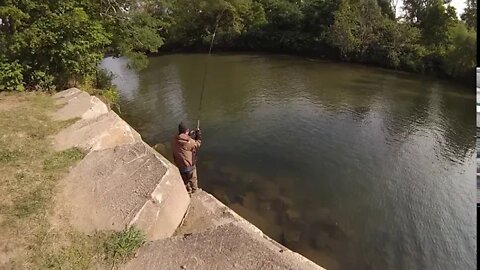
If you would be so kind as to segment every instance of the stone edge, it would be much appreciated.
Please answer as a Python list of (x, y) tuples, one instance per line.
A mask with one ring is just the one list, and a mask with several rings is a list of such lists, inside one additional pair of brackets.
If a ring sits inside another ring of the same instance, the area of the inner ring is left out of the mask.
[(321, 270), (325, 270), (325, 269), (302, 255), (298, 253), (293, 251), (274, 240), (265, 234), (260, 229), (250, 222), (238, 214), (233, 210), (224, 204), (211, 194), (207, 192), (202, 190), (217, 206), (216, 207), (224, 209), (233, 216), (233, 220), (226, 223), (232, 223), (236, 224), (241, 228), (248, 232), (258, 236), (266, 240), (270, 246), (269, 248), (274, 249), (281, 251), (283, 255), (290, 256), (292, 260), (295, 260), (301, 263), (307, 264), (310, 267), (315, 268)]

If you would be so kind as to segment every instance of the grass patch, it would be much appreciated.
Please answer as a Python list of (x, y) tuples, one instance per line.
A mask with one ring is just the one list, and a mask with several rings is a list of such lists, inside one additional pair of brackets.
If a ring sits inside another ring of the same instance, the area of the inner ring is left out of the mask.
[(77, 148), (74, 147), (60, 152), (55, 152), (51, 157), (47, 158), (44, 162), (44, 170), (48, 171), (55, 170), (66, 169), (77, 161), (82, 159), (85, 155), (85, 154), (81, 149)]
[(14, 199), (13, 204), (13, 212), (16, 217), (21, 218), (25, 218), (37, 213), (41, 210), (45, 208), (46, 204), (49, 200), (50, 194), (44, 189), (38, 186), (36, 186), (33, 190)]
[(114, 265), (124, 262), (126, 259), (130, 258), (139, 247), (144, 244), (145, 240), (145, 235), (140, 231), (132, 227), (131, 227), (126, 230), (121, 232), (114, 233), (106, 240), (105, 245), (104, 244), (108, 262), (109, 261)]
[(42, 263), (40, 268), (45, 269), (66, 269), (79, 270), (88, 269), (96, 262), (104, 261), (105, 257), (103, 244), (107, 237), (107, 234), (103, 233), (97, 233), (91, 236), (90, 236), (76, 232), (68, 232), (67, 237), (70, 244), (63, 247), (52, 253), (46, 254), (42, 257)]
[(14, 161), (17, 157), (18, 155), (17, 151), (13, 151), (6, 149), (0, 149), (0, 163), (8, 163)]
[(49, 114), (58, 108), (51, 96), (40, 93), (17, 93), (6, 95), (0, 95), (0, 227), (0, 249), (2, 253), (0, 257), (0, 268), (15, 269), (84, 269), (95, 268), (100, 265), (117, 264), (124, 261), (143, 243), (144, 239), (140, 232), (133, 229), (120, 233), (99, 232), (89, 236), (74, 230), (61, 218), (53, 219), (53, 209), (58, 181), (68, 172), (68, 168), (83, 158), (85, 154), (77, 147), (56, 153), (52, 148), (51, 136), (77, 120), (61, 121), (53, 121)]

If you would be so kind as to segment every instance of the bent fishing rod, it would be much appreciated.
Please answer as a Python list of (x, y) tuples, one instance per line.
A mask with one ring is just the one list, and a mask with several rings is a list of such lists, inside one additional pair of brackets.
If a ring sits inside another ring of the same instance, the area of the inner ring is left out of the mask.
[(199, 129), (200, 125), (201, 112), (202, 104), (205, 88), (206, 81), (206, 77), (208, 72), (208, 61), (211, 55), (212, 50), (214, 41), (220, 20), (224, 13), (225, 9), (224, 9), (217, 18), (214, 30), (210, 44), (207, 60), (205, 62), (205, 66), (203, 75), (201, 92), (198, 112), (197, 129)]

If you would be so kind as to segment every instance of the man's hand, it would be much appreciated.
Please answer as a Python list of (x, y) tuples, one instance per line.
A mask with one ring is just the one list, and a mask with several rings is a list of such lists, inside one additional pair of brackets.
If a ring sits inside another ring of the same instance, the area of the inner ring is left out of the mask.
[(196, 131), (195, 133), (196, 137), (195, 135), (195, 140), (201, 140), (201, 131), (198, 127), (195, 131)]

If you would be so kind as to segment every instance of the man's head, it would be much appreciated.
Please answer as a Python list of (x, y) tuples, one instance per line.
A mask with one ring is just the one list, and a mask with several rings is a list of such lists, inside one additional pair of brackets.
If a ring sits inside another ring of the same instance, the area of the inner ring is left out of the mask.
[(189, 130), (186, 124), (182, 121), (182, 123), (181, 121), (178, 127), (178, 130), (179, 134), (186, 133), (188, 134)]

